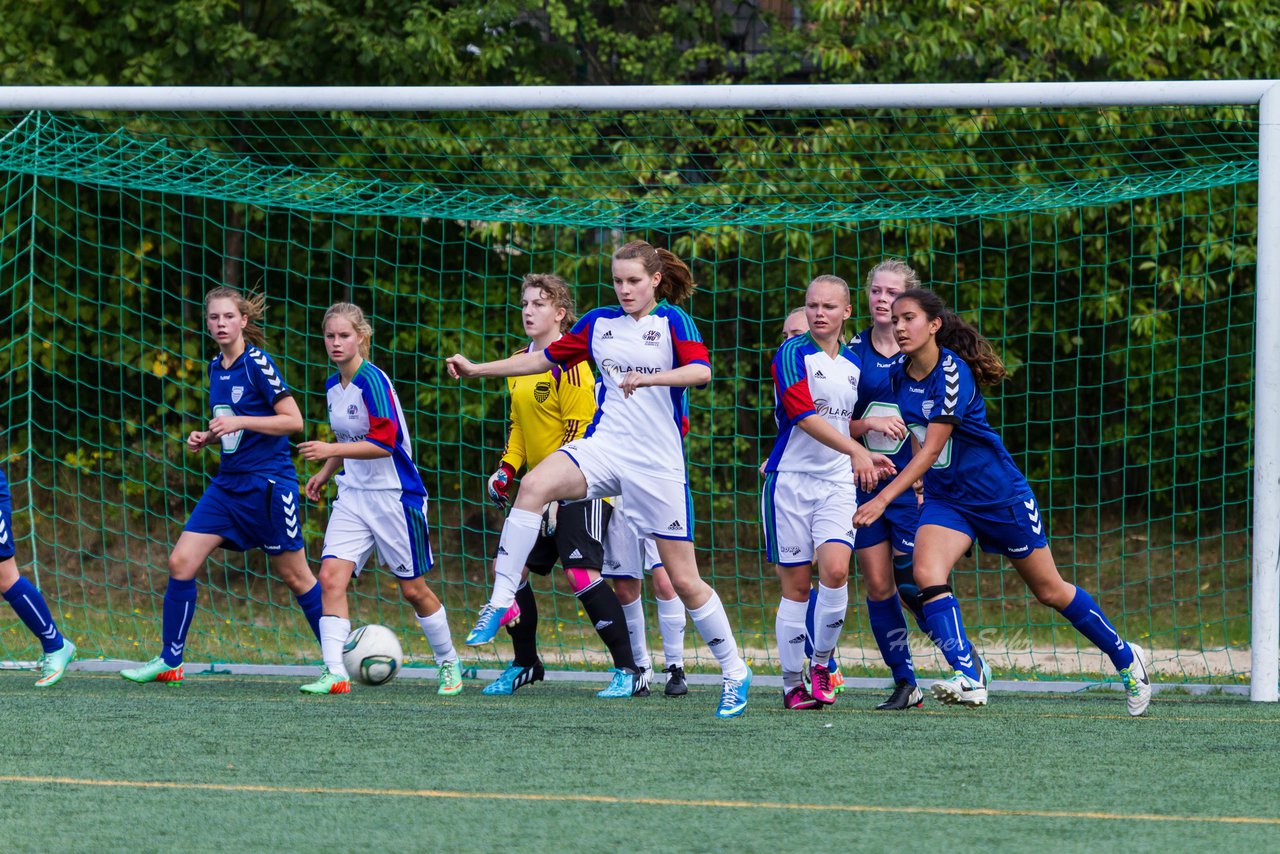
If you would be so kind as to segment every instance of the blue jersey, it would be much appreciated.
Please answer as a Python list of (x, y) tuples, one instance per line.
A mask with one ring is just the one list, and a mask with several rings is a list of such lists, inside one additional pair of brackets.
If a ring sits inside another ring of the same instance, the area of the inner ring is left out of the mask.
[[(262, 417), (276, 415), (274, 405), (282, 398), (291, 394), (275, 364), (267, 354), (253, 346), (248, 346), (229, 368), (224, 368), (220, 354), (210, 362), (210, 400), (213, 416), (243, 416)], [(280, 478), (296, 482), (297, 475), (290, 456), (290, 443), (288, 437), (267, 435), (246, 430), (222, 436), (219, 475), (254, 475), (270, 478)]]
[(12, 530), (10, 522), (12, 516), (12, 512), (8, 482), (3, 470), (0, 470), (0, 560), (5, 560), (11, 558), (15, 555), (15, 536)]
[(969, 366), (952, 351), (942, 348), (935, 368), (922, 380), (914, 380), (905, 373), (906, 359), (896, 364), (891, 374), (891, 382), (902, 417), (919, 442), (924, 442), (928, 424), (935, 422), (953, 424), (953, 431), (941, 454), (924, 478), (926, 503), (931, 497), (974, 508), (1007, 505), (1031, 492), (1030, 488), (994, 429), (987, 422), (984, 399), (976, 384)]
[[(899, 354), (884, 356), (873, 345), (869, 327), (853, 338), (847, 346), (858, 358), (862, 367), (854, 418), (901, 416), (891, 381), (891, 375), (896, 365), (904, 358)], [(900, 472), (911, 460), (912, 450), (910, 438), (895, 439), (885, 434), (873, 431), (862, 435), (861, 440), (869, 450), (889, 457)], [(875, 490), (868, 492), (858, 488), (858, 502), (860, 506), (880, 492), (890, 480), (882, 480)], [(914, 494), (908, 490), (897, 501), (916, 503)]]

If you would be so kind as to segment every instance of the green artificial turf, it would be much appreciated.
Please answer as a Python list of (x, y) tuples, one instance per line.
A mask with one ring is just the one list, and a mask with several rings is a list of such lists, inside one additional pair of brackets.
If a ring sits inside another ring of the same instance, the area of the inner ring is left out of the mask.
[(1274, 784), (1280, 761), (1280, 707), (1226, 697), (1156, 697), (1149, 718), (1129, 719), (1119, 692), (1063, 696), (994, 694), (988, 709), (948, 709), (929, 701), (923, 710), (894, 714), (870, 712), (879, 694), (850, 690), (824, 712), (783, 712), (776, 689), (756, 689), (745, 717), (725, 722), (712, 717), (717, 689), (697, 685), (682, 699), (597, 700), (586, 683), (537, 684), (507, 698), (481, 696), (474, 681), (459, 698), (440, 698), (432, 681), (402, 680), (342, 697), (306, 697), (296, 692), (300, 679), (192, 675), (179, 687), (132, 685), (111, 674), (72, 672), (54, 689), (36, 690), (29, 673), (0, 673), (0, 849), (8, 851), (493, 851), (1072, 850), (1176, 851), (1232, 844), (1265, 851), (1280, 834), (1280, 805)]

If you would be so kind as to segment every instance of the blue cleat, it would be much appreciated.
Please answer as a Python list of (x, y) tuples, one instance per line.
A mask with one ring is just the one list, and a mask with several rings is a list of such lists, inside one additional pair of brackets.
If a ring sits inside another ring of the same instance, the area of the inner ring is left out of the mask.
[(470, 646), (479, 646), (493, 641), (499, 630), (504, 626), (518, 622), (520, 615), (519, 607), (515, 604), (504, 610), (497, 609), (492, 604), (486, 603), (480, 611), (475, 625), (465, 639), (465, 643)]
[(748, 701), (748, 694), (753, 673), (748, 666), (745, 676), (740, 680), (725, 679), (723, 685), (722, 696), (715, 715), (720, 718), (729, 718), (739, 716), (744, 712)]
[(492, 682), (483, 689), (481, 693), (485, 695), (510, 696), (521, 687), (544, 679), (545, 672), (543, 664), (539, 661), (531, 666), (521, 666), (513, 663), (509, 666)]
[(635, 696), (648, 696), (648, 670), (629, 671), (625, 669), (615, 668), (611, 671), (613, 675), (610, 685), (595, 695), (600, 698), (625, 698)]

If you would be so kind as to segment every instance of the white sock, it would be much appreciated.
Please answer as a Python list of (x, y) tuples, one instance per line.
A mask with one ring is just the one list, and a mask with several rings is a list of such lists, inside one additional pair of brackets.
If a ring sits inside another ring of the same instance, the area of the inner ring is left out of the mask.
[(675, 665), (683, 667), (683, 659), (686, 619), (686, 609), (678, 597), (669, 600), (657, 599), (658, 621), (663, 644), (664, 664), (668, 667)]
[(437, 664), (458, 659), (458, 655), (452, 642), (445, 609), (442, 605), (436, 612), (428, 616), (416, 615), (421, 628), (433, 651)]
[(349, 680), (350, 676), (343, 662), (343, 648), (351, 630), (351, 621), (340, 617), (324, 615), (320, 618), (319, 622), (322, 656), (325, 665), (331, 674), (340, 679)]
[(640, 670), (645, 670), (653, 666), (647, 644), (645, 618), (642, 599), (638, 598), (633, 602), (622, 606), (628, 628), (634, 661)]
[(848, 588), (847, 584), (837, 588), (828, 588), (819, 582), (815, 613), (815, 634), (813, 645), (812, 663), (823, 667), (827, 666), (840, 636), (848, 608)]
[(525, 563), (538, 537), (542, 519), (542, 514), (513, 508), (504, 523), (497, 554), (494, 560), (494, 585), (490, 603), (496, 608), (505, 610), (514, 603), (516, 590), (520, 583)]
[(717, 594), (713, 591), (706, 603), (696, 610), (690, 610), (690, 615), (703, 640), (708, 646), (719, 663), (726, 679), (740, 680), (746, 676), (747, 668), (740, 656), (729, 623), (726, 612)]
[(779, 660), (785, 691), (803, 684), (804, 660), (804, 649), (807, 633), (805, 622), (807, 607), (807, 602), (782, 598), (779, 604), (775, 626)]

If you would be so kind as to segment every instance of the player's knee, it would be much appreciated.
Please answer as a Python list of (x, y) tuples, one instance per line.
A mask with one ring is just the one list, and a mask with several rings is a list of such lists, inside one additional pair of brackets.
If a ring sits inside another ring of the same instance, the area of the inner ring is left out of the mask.
[(192, 579), (197, 575), (198, 564), (188, 556), (181, 554), (176, 550), (169, 554), (167, 565), (169, 574), (172, 578), (184, 581)]
[(599, 576), (598, 572), (593, 569), (572, 567), (563, 569), (570, 584), (573, 594), (578, 594), (595, 583)]
[(641, 583), (638, 579), (624, 578), (616, 578), (613, 584), (616, 596), (623, 605), (628, 605), (636, 601), (640, 597)]
[(351, 575), (350, 571), (330, 561), (326, 561), (322, 563), (319, 575), (319, 580), (323, 590), (345, 589)]
[(893, 558), (893, 574), (898, 594), (906, 606), (915, 613), (919, 613), (923, 603), (920, 597), (920, 589), (915, 580), (913, 568), (912, 555), (908, 554), (895, 554)]

